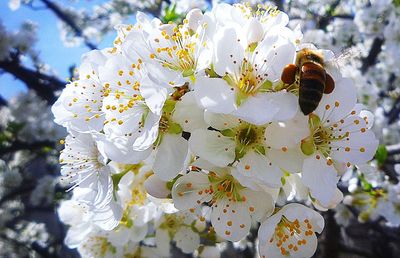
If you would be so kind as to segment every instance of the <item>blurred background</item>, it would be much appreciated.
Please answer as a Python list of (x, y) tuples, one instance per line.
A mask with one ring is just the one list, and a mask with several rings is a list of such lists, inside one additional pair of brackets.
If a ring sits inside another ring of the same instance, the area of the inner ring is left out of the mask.
[[(99, 49), (111, 46), (116, 35), (113, 26), (122, 23), (134, 23), (136, 11), (141, 11), (165, 21), (179, 21), (191, 8), (210, 9), (213, 3), (221, 1), (189, 0), (164, 1), (156, 0), (1, 0), (0, 8), (0, 257), (80, 257), (77, 252), (68, 248), (62, 243), (67, 229), (59, 220), (56, 211), (60, 201), (68, 197), (67, 186), (60, 183), (58, 157), (61, 146), (59, 142), (66, 134), (65, 130), (54, 123), (50, 108), (80, 62), (81, 55), (92, 49)], [(311, 0), (283, 1), (268, 2), (289, 14), (291, 27), (301, 26), (305, 42), (312, 42), (321, 48), (331, 49), (338, 55), (342, 53), (352, 56), (343, 63), (342, 72), (355, 81), (359, 94), (358, 99), (376, 115), (374, 129), (381, 143), (374, 160), (366, 166), (355, 168), (344, 175), (339, 185), (345, 196), (344, 202), (334, 210), (322, 213), (326, 220), (326, 227), (320, 239), (319, 249), (314, 257), (380, 257), (385, 258), (400, 257), (400, 184), (400, 127), (400, 0), (355, 0), (345, 1), (331, 0), (315, 1)], [(252, 247), (231, 245), (226, 248), (221, 257), (253, 257), (256, 252)], [(254, 4), (264, 1), (249, 1)]]

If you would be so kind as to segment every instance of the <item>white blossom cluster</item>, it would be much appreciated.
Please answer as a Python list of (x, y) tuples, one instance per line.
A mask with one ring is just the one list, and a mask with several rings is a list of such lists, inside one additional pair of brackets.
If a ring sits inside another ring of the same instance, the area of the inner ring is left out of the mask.
[[(171, 241), (185, 253), (193, 253), (205, 257), (217, 256), (224, 240), (235, 242), (244, 239), (257, 222), (261, 223), (258, 230), (258, 249), (261, 257), (312, 257), (317, 247), (317, 236), (324, 228), (324, 218), (309, 206), (322, 210), (332, 209), (344, 198), (337, 186), (340, 176), (354, 166), (362, 166), (372, 159), (379, 143), (372, 131), (373, 115), (357, 102), (357, 92), (352, 80), (344, 76), (331, 51), (317, 48), (304, 38), (299, 27), (290, 29), (288, 15), (269, 6), (261, 5), (255, 7), (245, 4), (218, 4), (205, 13), (198, 9), (190, 10), (181, 24), (163, 23), (157, 18), (151, 18), (142, 13), (137, 13), (135, 25), (117, 25), (118, 36), (112, 48), (92, 51), (83, 56), (78, 78), (69, 83), (52, 108), (56, 122), (68, 129), (69, 135), (60, 142), (66, 146), (60, 155), (61, 173), (65, 180), (71, 183), (72, 199), (62, 202), (59, 211), (60, 219), (70, 226), (65, 243), (72, 248), (77, 248), (82, 257), (169, 257)], [(335, 86), (331, 93), (323, 94), (314, 111), (306, 116), (299, 105), (299, 94), (304, 67), (300, 67), (293, 82), (285, 83), (283, 71), (288, 65), (295, 64), (303, 50), (320, 54), (325, 72), (333, 79)]]

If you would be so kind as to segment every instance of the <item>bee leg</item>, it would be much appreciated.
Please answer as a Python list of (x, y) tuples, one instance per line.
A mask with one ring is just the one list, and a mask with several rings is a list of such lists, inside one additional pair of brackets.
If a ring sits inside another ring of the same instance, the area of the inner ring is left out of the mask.
[(328, 74), (326, 74), (326, 78), (324, 92), (325, 94), (329, 94), (333, 91), (335, 87), (335, 83), (332, 77)]
[(290, 85), (294, 83), (296, 78), (296, 75), (298, 68), (295, 64), (290, 64), (286, 65), (282, 72), (281, 79), (283, 83), (288, 84)]

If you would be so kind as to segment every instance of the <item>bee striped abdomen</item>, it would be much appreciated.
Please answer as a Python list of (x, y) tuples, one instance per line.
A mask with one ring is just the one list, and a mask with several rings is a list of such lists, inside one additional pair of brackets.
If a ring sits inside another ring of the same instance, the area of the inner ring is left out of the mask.
[(324, 91), (326, 78), (326, 74), (325, 70), (322, 66), (312, 62), (307, 62), (302, 65), (301, 70), (300, 80), (299, 95), (299, 105), (301, 110), (303, 114), (307, 115), (314, 111), (317, 107), (322, 97)]

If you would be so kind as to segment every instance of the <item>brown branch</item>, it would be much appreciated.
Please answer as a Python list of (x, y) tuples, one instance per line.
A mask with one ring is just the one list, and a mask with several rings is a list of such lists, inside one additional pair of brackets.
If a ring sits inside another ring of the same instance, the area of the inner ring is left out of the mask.
[(53, 2), (49, 0), (41, 0), (46, 6), (48, 8), (52, 11), (53, 11), (56, 16), (71, 28), (76, 35), (76, 36), (84, 38), (84, 42), (87, 47), (91, 49), (97, 49), (97, 46), (90, 42), (88, 38), (84, 35), (83, 34), (82, 30), (70, 16), (61, 9), (58, 5)]
[(34, 186), (32, 185), (27, 185), (29, 186), (23, 185), (25, 186), (16, 189), (10, 192), (9, 192), (3, 196), (0, 200), (0, 207), (6, 202), (9, 200), (11, 200), (21, 195), (27, 194), (27, 193), (31, 192), (34, 188)]
[(325, 220), (326, 218), (326, 226), (323, 233), (325, 243), (329, 243), (322, 248), (322, 255), (320, 256), (327, 258), (335, 258), (339, 257), (339, 246), (341, 237), (340, 234), (340, 228), (338, 224), (336, 222), (334, 216), (334, 211), (330, 210), (326, 212)]
[(351, 254), (354, 254), (362, 257), (371, 258), (377, 258), (365, 251), (357, 248), (346, 246), (348, 245), (340, 244), (340, 252)]
[(365, 74), (369, 68), (375, 64), (378, 56), (382, 49), (382, 46), (384, 42), (384, 39), (378, 37), (376, 38), (375, 38), (372, 44), (371, 48), (367, 57), (362, 59), (362, 62), (361, 71), (364, 75)]
[(22, 150), (31, 150), (29, 151), (41, 149), (47, 147), (54, 148), (55, 144), (54, 142), (48, 141), (39, 141), (31, 143), (19, 141), (17, 140), (12, 143), (9, 146), (5, 147), (0, 146), (0, 157), (3, 155), (17, 151)]
[(53, 104), (56, 100), (56, 97), (54, 91), (64, 88), (66, 83), (62, 81), (55, 77), (41, 73), (41, 72), (30, 69), (26, 67), (21, 64), (17, 55), (12, 55), (11, 59), (0, 61), (0, 69), (11, 74), (16, 78), (24, 82), (28, 88), (36, 92), (38, 96), (46, 100), (49, 104)]

